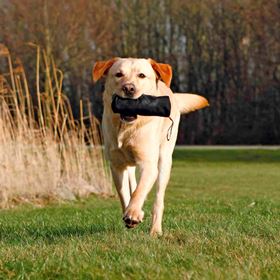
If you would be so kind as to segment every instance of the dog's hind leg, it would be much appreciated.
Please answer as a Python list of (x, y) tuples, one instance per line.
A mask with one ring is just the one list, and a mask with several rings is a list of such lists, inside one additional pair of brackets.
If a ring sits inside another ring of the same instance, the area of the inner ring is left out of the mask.
[(123, 169), (115, 168), (112, 165), (111, 169), (113, 178), (118, 194), (119, 195), (122, 206), (123, 214), (129, 203), (130, 199), (130, 191), (129, 176), (128, 171), (127, 169)]
[(132, 195), (132, 194), (135, 190), (137, 186), (136, 175), (135, 177), (136, 168), (135, 166), (131, 166), (127, 168), (128, 172), (129, 182), (130, 191), (130, 195)]

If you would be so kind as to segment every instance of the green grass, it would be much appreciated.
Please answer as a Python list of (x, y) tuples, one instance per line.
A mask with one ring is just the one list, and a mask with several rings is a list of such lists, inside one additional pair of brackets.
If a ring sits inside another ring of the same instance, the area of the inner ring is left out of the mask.
[(115, 198), (102, 199), (94, 197), (85, 200), (57, 205), (52, 205), (41, 209), (28, 206), (22, 206), (12, 210), (1, 210), (0, 215), (0, 279), (93, 279), (249, 279), (280, 279), (280, 151), (250, 150), (175, 150), (174, 161), (171, 181), (167, 190), (164, 223), (164, 235), (159, 238), (151, 238), (148, 234), (151, 217), (150, 213), (153, 195), (151, 194), (145, 206), (146, 219), (136, 230), (126, 230), (122, 222), (119, 201)]

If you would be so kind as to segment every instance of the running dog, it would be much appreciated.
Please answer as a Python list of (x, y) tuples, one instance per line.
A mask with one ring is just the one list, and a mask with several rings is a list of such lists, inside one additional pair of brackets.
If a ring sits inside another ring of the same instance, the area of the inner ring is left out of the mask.
[[(105, 76), (105, 89), (103, 97), (104, 107), (102, 126), (105, 148), (105, 154), (110, 163), (113, 179), (121, 202), (123, 213), (123, 220), (128, 228), (135, 228), (144, 219), (144, 213), (142, 209), (144, 202), (153, 185), (157, 182), (156, 198), (153, 207), (150, 235), (162, 235), (162, 219), (164, 207), (164, 197), (166, 188), (169, 181), (172, 163), (172, 155), (176, 141), (179, 126), (180, 114), (185, 114), (208, 106), (208, 101), (203, 97), (193, 94), (173, 93), (170, 88), (172, 76), (172, 69), (170, 65), (159, 63), (151, 59), (123, 58), (114, 58), (109, 60), (96, 62), (93, 68), (93, 80), (96, 81)], [(170, 118), (151, 116), (125, 116), (113, 113), (111, 106), (112, 96), (116, 94), (122, 97), (135, 99), (140, 97), (143, 93), (155, 96), (169, 96), (171, 104), (171, 111)], [(140, 174), (139, 182), (136, 182), (135, 171), (138, 166)]]

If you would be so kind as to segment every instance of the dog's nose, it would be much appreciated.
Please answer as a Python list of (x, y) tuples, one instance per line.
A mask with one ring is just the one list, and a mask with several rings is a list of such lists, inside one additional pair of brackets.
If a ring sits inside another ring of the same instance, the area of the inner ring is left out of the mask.
[(128, 96), (132, 96), (134, 95), (136, 90), (134, 84), (130, 83), (126, 83), (128, 84), (124, 84), (122, 87), (123, 92)]

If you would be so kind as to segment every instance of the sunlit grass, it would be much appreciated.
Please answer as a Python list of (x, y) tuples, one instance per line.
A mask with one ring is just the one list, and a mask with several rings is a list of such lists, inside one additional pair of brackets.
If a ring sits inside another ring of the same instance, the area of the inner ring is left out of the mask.
[(164, 235), (159, 238), (152, 238), (148, 235), (151, 216), (152, 192), (145, 206), (146, 219), (136, 230), (127, 230), (122, 222), (119, 202), (117, 198), (102, 199), (95, 197), (71, 203), (50, 205), (42, 210), (29, 206), (23, 206), (13, 210), (2, 210), (0, 214), (0, 278), (43, 279), (49, 278), (78, 279), (171, 279), (278, 279), (280, 271), (280, 225), (279, 221), (280, 211), (280, 174), (279, 169), (280, 151), (199, 151), (177, 150), (170, 184), (167, 190), (164, 223)]

